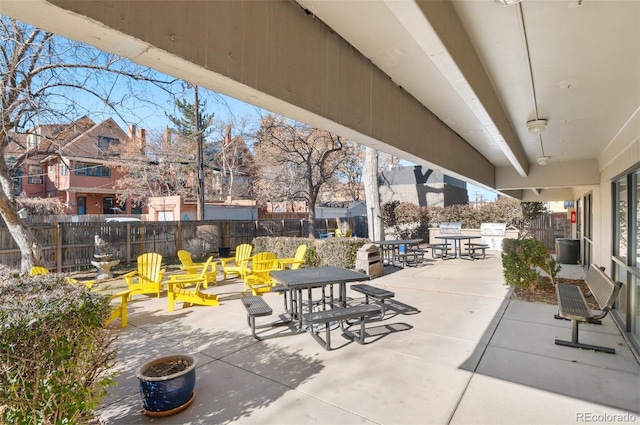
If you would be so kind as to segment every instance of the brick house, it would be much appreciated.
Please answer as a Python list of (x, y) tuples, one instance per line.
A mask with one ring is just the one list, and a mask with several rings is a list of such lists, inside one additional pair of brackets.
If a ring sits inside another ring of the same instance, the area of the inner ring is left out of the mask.
[(16, 141), (21, 141), (27, 152), (21, 168), (14, 178), (16, 193), (24, 193), (28, 196), (45, 198), (58, 197), (67, 207), (67, 213), (71, 215), (128, 213), (139, 214), (143, 212), (140, 206), (118, 202), (114, 183), (123, 176), (118, 170), (107, 165), (114, 156), (109, 147), (125, 143), (135, 143), (138, 149), (144, 150), (145, 138), (145, 130), (137, 130), (132, 125), (128, 135), (110, 118), (97, 124), (86, 116), (68, 125), (42, 125), (37, 127), (26, 136), (16, 137)]

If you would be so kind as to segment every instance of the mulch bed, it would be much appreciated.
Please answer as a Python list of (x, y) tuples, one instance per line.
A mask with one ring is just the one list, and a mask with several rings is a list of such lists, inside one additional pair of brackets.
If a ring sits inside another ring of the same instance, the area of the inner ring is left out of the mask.
[[(557, 299), (555, 289), (555, 285), (553, 285), (548, 277), (539, 277), (538, 282), (531, 290), (525, 290), (522, 288), (516, 287), (511, 295), (511, 299), (529, 302), (541, 303), (557, 305)], [(584, 280), (578, 279), (557, 278), (556, 283), (571, 284), (579, 286), (585, 295), (589, 290)], [(598, 309), (597, 303), (593, 297), (588, 297), (587, 302), (592, 309)]]

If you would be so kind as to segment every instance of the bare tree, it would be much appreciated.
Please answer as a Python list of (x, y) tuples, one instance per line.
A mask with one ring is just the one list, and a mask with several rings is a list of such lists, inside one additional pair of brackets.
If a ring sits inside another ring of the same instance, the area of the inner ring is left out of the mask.
[(213, 154), (209, 167), (214, 167), (220, 172), (213, 175), (213, 187), (217, 190), (219, 198), (253, 198), (253, 187), (252, 183), (255, 172), (255, 164), (253, 155), (247, 142), (251, 137), (247, 129), (250, 122), (249, 116), (238, 120), (232, 119), (225, 121), (220, 121), (216, 124), (217, 130), (217, 139), (213, 144)]
[(344, 148), (345, 142), (340, 136), (297, 122), (287, 120), (281, 116), (269, 115), (261, 119), (260, 128), (257, 133), (254, 149), (256, 154), (259, 180), (255, 184), (256, 191), (261, 193), (263, 199), (274, 201), (291, 200), (302, 200), (307, 202), (309, 213), (309, 237), (316, 237), (315, 220), (315, 205), (322, 186), (336, 180), (337, 172), (344, 161)]
[(362, 196), (363, 172), (363, 168), (365, 160), (365, 146), (351, 141), (347, 141), (344, 147), (344, 160), (340, 166), (336, 175), (337, 179), (343, 188), (348, 198), (352, 200), (361, 200)]
[(116, 181), (115, 187), (119, 192), (120, 202), (128, 201), (143, 205), (149, 197), (158, 196), (182, 196), (185, 200), (192, 201), (196, 200), (195, 156), (191, 148), (192, 141), (177, 137), (172, 137), (172, 133), (167, 130), (161, 134), (154, 132), (146, 133), (144, 146), (139, 146), (131, 143), (114, 146), (118, 159), (113, 161), (111, 165), (120, 169), (123, 173), (123, 177)]
[[(18, 215), (11, 175), (21, 166), (29, 151), (24, 147), (23, 151), (6, 155), (9, 144), (18, 142), (38, 126), (73, 121), (79, 117), (96, 112), (84, 110), (79, 105), (92, 97), (95, 102), (93, 108), (106, 108), (121, 118), (120, 106), (131, 101), (139, 107), (145, 98), (146, 88), (139, 82), (144, 82), (168, 89), (172, 81), (164, 81), (152, 70), (140, 67), (125, 59), (99, 51), (90, 46), (54, 35), (4, 16), (0, 16), (0, 82), (2, 86), (0, 117), (0, 213), (22, 254), (21, 273), (27, 273), (32, 266), (41, 263), (41, 249), (33, 233)], [(55, 146), (51, 145), (51, 150), (55, 152)]]

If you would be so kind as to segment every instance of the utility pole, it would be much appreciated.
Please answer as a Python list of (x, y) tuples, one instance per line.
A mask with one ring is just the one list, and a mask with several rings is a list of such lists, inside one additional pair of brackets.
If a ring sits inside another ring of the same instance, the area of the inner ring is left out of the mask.
[(194, 108), (195, 122), (195, 129), (197, 140), (198, 154), (197, 162), (198, 160), (198, 187), (197, 210), (197, 220), (204, 220), (204, 206), (205, 202), (204, 183), (204, 162), (202, 133), (200, 128), (198, 85), (194, 85), (194, 100), (195, 104)]

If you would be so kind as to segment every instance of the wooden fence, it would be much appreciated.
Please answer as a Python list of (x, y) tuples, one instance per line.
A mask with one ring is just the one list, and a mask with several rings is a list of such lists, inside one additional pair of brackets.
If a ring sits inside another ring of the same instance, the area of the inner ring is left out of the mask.
[(531, 230), (533, 238), (543, 242), (548, 249), (554, 251), (556, 238), (563, 238), (571, 236), (571, 223), (569, 219), (556, 217), (552, 212), (547, 214), (543, 214), (531, 223)]
[[(133, 263), (140, 254), (148, 252), (157, 252), (167, 258), (176, 257), (179, 249), (189, 249), (189, 244), (197, 239), (214, 248), (209, 252), (216, 252), (219, 247), (233, 248), (242, 243), (250, 243), (257, 236), (275, 236), (306, 237), (309, 233), (308, 220), (260, 220), (246, 221), (224, 220), (197, 221), (122, 223), (89, 222), (81, 223), (68, 222), (33, 224), (29, 225), (43, 249), (44, 265), (54, 272), (69, 272), (95, 268), (91, 263), (95, 249), (95, 239), (96, 235), (106, 242), (114, 258), (123, 263)], [(20, 268), (21, 253), (5, 226), (0, 228), (0, 263), (13, 268)], [(352, 217), (340, 221), (348, 221), (350, 227), (361, 236), (366, 236), (366, 217)], [(316, 227), (324, 232), (336, 229), (337, 223), (335, 219), (316, 220)]]

